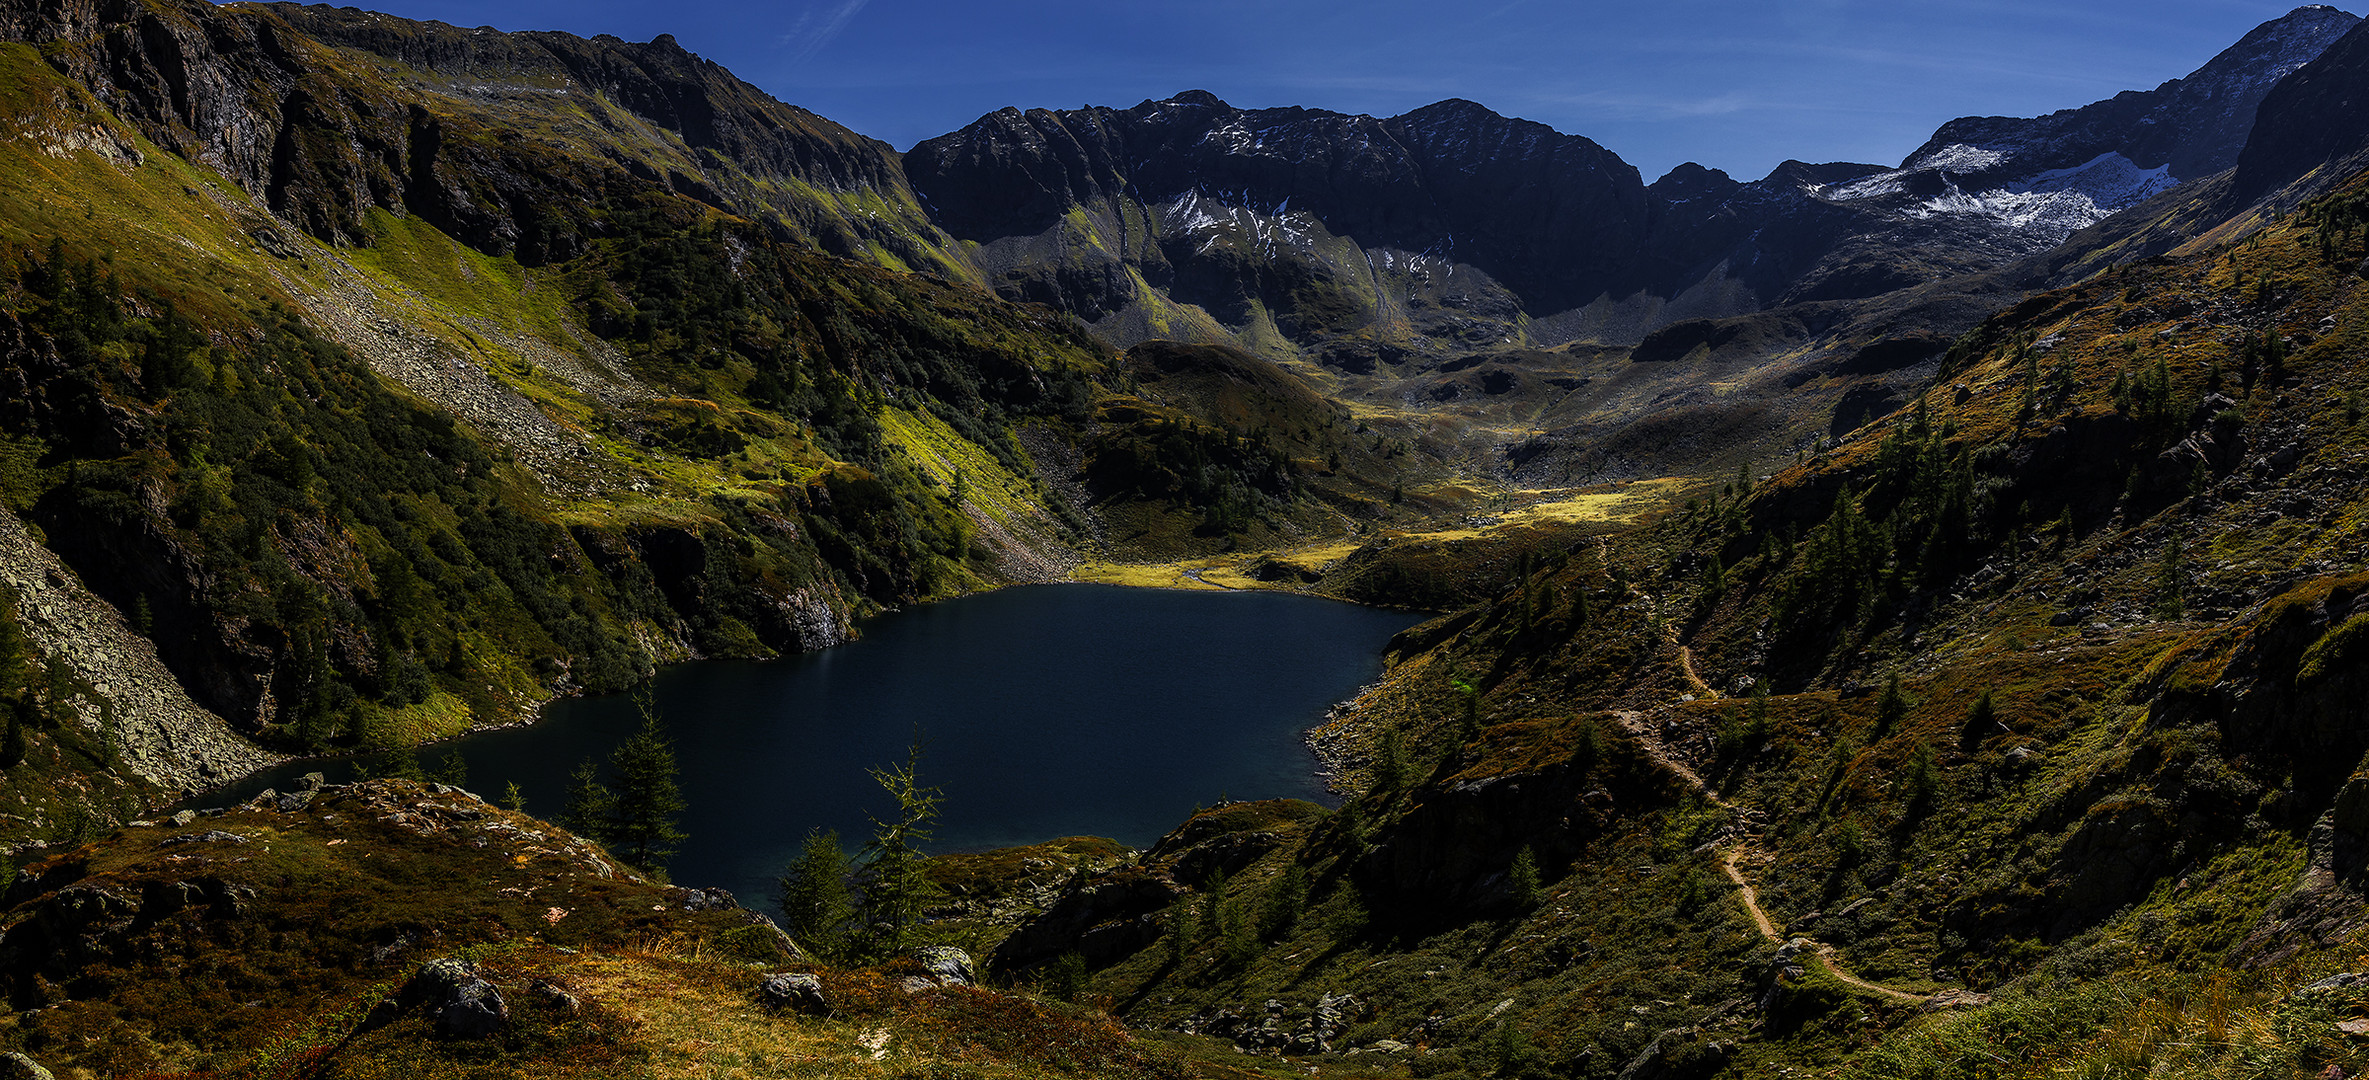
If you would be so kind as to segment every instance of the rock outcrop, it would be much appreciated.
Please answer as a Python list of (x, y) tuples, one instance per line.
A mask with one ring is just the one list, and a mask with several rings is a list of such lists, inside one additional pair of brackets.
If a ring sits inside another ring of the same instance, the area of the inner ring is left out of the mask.
[(154, 643), (134, 631), (118, 610), (82, 586), (79, 578), (33, 536), (14, 514), (0, 508), (0, 579), (16, 592), (19, 618), (29, 639), (47, 656), (62, 662), (101, 699), (78, 711), (84, 723), (97, 728), (101, 740), (116, 747), (128, 769), (165, 789), (188, 794), (218, 786), (279, 760), (234, 731), (225, 720), (197, 704), (159, 658)]

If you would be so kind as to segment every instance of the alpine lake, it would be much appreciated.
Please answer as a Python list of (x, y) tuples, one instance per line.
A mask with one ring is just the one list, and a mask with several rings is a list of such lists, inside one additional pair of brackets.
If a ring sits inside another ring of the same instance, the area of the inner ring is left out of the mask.
[[(916, 737), (923, 744), (917, 775), (944, 795), (930, 852), (980, 850), (1089, 834), (1145, 847), (1200, 807), (1231, 799), (1294, 797), (1332, 804), (1302, 734), (1379, 673), (1384, 644), (1421, 616), (1272, 591), (1198, 592), (1066, 584), (1013, 588), (914, 607), (865, 621), (851, 644), (772, 661), (710, 661), (669, 666), (654, 679), (654, 700), (678, 755), (688, 838), (666, 869), (678, 884), (729, 889), (751, 908), (771, 910), (778, 876), (812, 830), (836, 830), (850, 855), (895, 807), (869, 770), (903, 764)], [(558, 816), (574, 769), (587, 758), (602, 763), (642, 722), (634, 700), (616, 695), (553, 701), (533, 725), (482, 732), (420, 750), (430, 768), (454, 751), (467, 762), (467, 788), (492, 801), (515, 781), (534, 815)], [(314, 759), (262, 771), (195, 804), (226, 806), (319, 770), (334, 784), (352, 776), (350, 759)]]

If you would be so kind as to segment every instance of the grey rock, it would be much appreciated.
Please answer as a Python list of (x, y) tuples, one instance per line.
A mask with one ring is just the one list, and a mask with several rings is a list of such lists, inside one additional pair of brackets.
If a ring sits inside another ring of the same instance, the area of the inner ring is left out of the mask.
[(819, 978), (812, 973), (783, 972), (767, 976), (760, 984), (758, 994), (760, 1001), (767, 1005), (778, 1008), (789, 1008), (808, 1013), (822, 1013), (829, 1010)]
[(453, 999), (435, 1015), (436, 1031), (447, 1036), (469, 1038), (488, 1036), (499, 1032), (508, 1020), (506, 1004), (496, 988), (481, 978), (460, 986)]
[(171, 815), (169, 820), (173, 826), (186, 826), (194, 822), (198, 816), (196, 811), (185, 809)]
[(190, 843), (204, 843), (223, 842), (244, 844), (249, 838), (245, 836), (220, 830), (209, 830), (204, 832), (172, 836), (160, 841), (159, 846), (163, 846)]
[(405, 1005), (426, 1009), (439, 1035), (456, 1038), (473, 1038), (496, 1034), (508, 1023), (507, 1005), (498, 990), (480, 975), (474, 965), (454, 958), (440, 958), (423, 965), (404, 987), (400, 997)]
[(929, 946), (915, 950), (911, 957), (930, 976), (945, 985), (972, 985), (975, 979), (973, 959), (965, 950), (949, 946)]
[(34, 1060), (19, 1052), (0, 1053), (0, 1080), (54, 1080), (53, 1074)]
[(1989, 995), (1965, 989), (1947, 989), (1933, 995), (1919, 1008), (1927, 1012), (1978, 1008), (1988, 1005), (1992, 999)]
[(548, 1007), (571, 1016), (580, 1014), (582, 1010), (582, 1002), (560, 985), (547, 979), (538, 979), (530, 987), (533, 993)]
[(681, 903), (684, 911), (697, 912), (715, 910), (729, 910), (740, 906), (732, 893), (722, 888), (684, 889)]
[(322, 790), (326, 785), (325, 773), (315, 771), (303, 775), (298, 782), (298, 791), (316, 793)]
[(154, 642), (136, 633), (116, 609), (84, 587), (13, 513), (0, 508), (0, 580), (18, 591), (21, 627), (31, 643), (95, 689), (99, 699), (112, 706), (117, 720), (113, 735), (126, 767), (168, 790), (191, 796), (280, 760), (234, 732), (225, 720), (192, 701), (176, 676), (158, 659)]
[(2340, 972), (2317, 980), (2301, 988), (2300, 992), (2311, 992), (2353, 988), (2358, 987), (2369, 987), (2369, 973)]
[(281, 794), (275, 802), (278, 811), (292, 813), (302, 809), (315, 798), (316, 792), (308, 790)]

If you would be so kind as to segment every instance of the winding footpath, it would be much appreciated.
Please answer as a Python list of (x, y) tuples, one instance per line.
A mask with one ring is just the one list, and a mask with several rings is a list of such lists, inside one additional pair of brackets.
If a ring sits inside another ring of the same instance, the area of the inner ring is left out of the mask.
[[(1833, 946), (1806, 938), (1799, 938), (1820, 966), (1838, 980), (1896, 1001), (1913, 1004), (1926, 1004), (1931, 996), (1880, 985), (1855, 976), (1836, 962), (1837, 951)], [(1740, 845), (1722, 852), (1720, 864), (1723, 871), (1737, 886), (1739, 897), (1762, 935), (1768, 940), (1783, 945), (1787, 940), (1758, 902), (1756, 891), (1738, 868), (1737, 861), (1741, 849)]]
[[(1838, 964), (1836, 947), (1804, 937), (1787, 938), (1758, 901), (1757, 892), (1737, 864), (1751, 844), (1750, 837), (1739, 830), (1720, 856), (1721, 870), (1737, 887), (1739, 897), (1763, 938), (1782, 946), (1790, 940), (1799, 940), (1820, 966), (1839, 981), (1893, 1000), (1922, 1005), (1933, 997), (1871, 982), (1853, 974)], [(1643, 711), (1625, 710), (1614, 714), (1619, 723), (1645, 750), (1650, 759), (1677, 778), (1701, 798), (1732, 813), (1736, 809), (1692, 769), (1669, 752)], [(1661, 627), (1666, 642), (1675, 652), (1680, 672), (1693, 690), (1713, 698), (1722, 696), (1698, 675), (1691, 648), (1682, 642), (1675, 626), (1664, 620)], [(1628, 591), (1658, 611), (1658, 600), (1633, 582), (1625, 582)], [(1609, 567), (1609, 544), (1598, 536), (1599, 564)]]

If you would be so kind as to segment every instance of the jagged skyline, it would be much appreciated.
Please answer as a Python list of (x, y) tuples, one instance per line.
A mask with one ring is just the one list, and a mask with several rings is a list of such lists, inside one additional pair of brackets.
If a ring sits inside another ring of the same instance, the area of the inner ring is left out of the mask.
[(2166, 4), (2117, 2), (2051, 6), (1983, 0), (1908, 7), (1837, 0), (1785, 7), (1706, 0), (1644, 9), (1604, 4), (1552, 5), (1514, 0), (1478, 14), (1400, 1), (1359, 7), (1352, 17), (1323, 5), (1222, 3), (1198, 6), (1189, 21), (1158, 9), (1059, 2), (1008, 8), (883, 0), (824, 0), (767, 7), (714, 0), (658, 6), (604, 2), (418, 0), (390, 6), (390, 14), (506, 29), (554, 29), (646, 40), (663, 32), (777, 96), (904, 149), (1002, 107), (1124, 106), (1198, 87), (1243, 107), (1297, 106), (1388, 115), (1454, 96), (1596, 140), (1636, 166), (1649, 182), (1685, 160), (1755, 179), (1783, 160), (1897, 162), (1943, 122), (1964, 115), (2038, 115), (2182, 76), (2293, 4), (2195, 0)]

